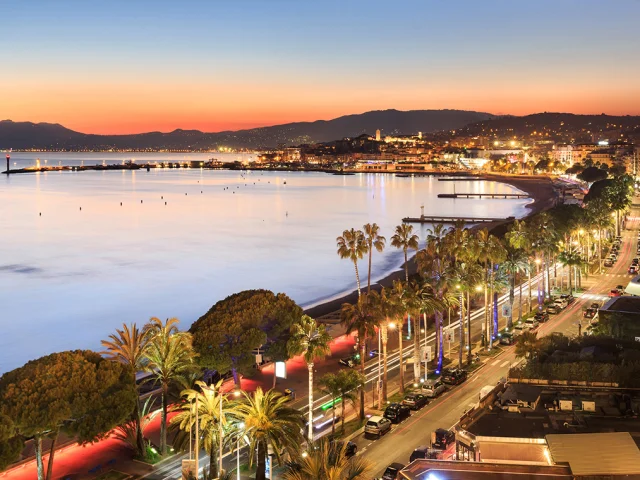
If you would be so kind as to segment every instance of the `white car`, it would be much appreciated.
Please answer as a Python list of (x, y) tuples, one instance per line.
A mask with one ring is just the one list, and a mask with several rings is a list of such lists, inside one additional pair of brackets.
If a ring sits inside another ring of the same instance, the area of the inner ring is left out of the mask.
[(438, 379), (425, 381), (421, 388), (421, 393), (427, 397), (432, 398), (436, 397), (446, 390), (446, 386), (439, 377)]

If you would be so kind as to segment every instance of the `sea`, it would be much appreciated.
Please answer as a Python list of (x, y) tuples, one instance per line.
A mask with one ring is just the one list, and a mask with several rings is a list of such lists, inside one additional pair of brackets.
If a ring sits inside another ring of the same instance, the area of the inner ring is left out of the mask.
[[(2, 334), (0, 338), (0, 374), (17, 367), (31, 359), (62, 350), (86, 348), (100, 350), (100, 341), (124, 323), (144, 324), (150, 317), (178, 317), (184, 330), (214, 304), (229, 295), (247, 289), (266, 289), (285, 293), (305, 308), (355, 290), (354, 264), (337, 256), (335, 239), (345, 230), (376, 221), (388, 241), (383, 253), (374, 252), (372, 273), (373, 283), (401, 266), (404, 254), (388, 244), (394, 228), (407, 216), (432, 215), (460, 215), (484, 217), (525, 216), (530, 199), (497, 200), (438, 199), (438, 192), (523, 193), (511, 186), (491, 181), (468, 181), (443, 182), (434, 177), (398, 177), (394, 175), (360, 173), (346, 176), (315, 172), (274, 172), (190, 169), (26, 173), (0, 177), (0, 295)], [(222, 161), (253, 160), (252, 154), (68, 153), (16, 153), (11, 154), (11, 169), (39, 165), (115, 164), (125, 162), (204, 160), (214, 157)], [(422, 246), (430, 225), (415, 225)], [(367, 259), (359, 263), (361, 282), (367, 283)]]

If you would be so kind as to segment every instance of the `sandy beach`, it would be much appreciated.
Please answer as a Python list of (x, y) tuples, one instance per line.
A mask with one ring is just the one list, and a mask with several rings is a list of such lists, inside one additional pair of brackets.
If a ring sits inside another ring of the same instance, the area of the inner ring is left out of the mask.
[[(545, 176), (519, 176), (482, 174), (482, 177), (492, 181), (508, 184), (528, 194), (533, 201), (527, 205), (529, 212), (522, 218), (526, 218), (554, 206), (556, 199), (552, 180)], [(315, 318), (321, 317), (339, 311), (343, 303), (353, 303), (357, 301), (357, 289), (351, 292), (306, 309), (305, 313)], [(390, 287), (396, 279), (404, 279), (404, 265), (400, 268), (375, 283), (375, 288)], [(501, 237), (505, 234), (511, 222), (495, 222), (497, 223), (477, 225), (471, 229), (487, 228), (495, 235)], [(414, 259), (415, 255), (409, 259), (409, 274), (415, 274), (417, 268)], [(366, 290), (366, 277), (362, 277), (362, 290)]]

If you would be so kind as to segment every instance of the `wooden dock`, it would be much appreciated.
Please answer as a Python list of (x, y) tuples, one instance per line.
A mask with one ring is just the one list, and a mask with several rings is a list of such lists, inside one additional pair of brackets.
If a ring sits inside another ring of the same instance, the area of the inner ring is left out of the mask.
[(468, 198), (466, 199), (475, 198), (505, 199), (515, 199), (530, 198), (529, 194), (507, 193), (442, 193), (437, 195), (439, 199), (440, 198)]
[(422, 224), (427, 223), (431, 224), (434, 223), (439, 223), (454, 224), (458, 222), (471, 223), (485, 223), (509, 221), (515, 220), (515, 217), (499, 218), (477, 217), (468, 217), (446, 216), (428, 216), (422, 215), (419, 217), (406, 217), (401, 220), (405, 223), (418, 223)]

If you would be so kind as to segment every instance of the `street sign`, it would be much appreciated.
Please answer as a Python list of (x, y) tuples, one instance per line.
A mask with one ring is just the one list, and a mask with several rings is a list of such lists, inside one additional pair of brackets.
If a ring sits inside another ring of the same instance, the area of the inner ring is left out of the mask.
[(512, 308), (511, 304), (507, 303), (506, 303), (502, 305), (502, 316), (505, 317), (509, 317), (511, 316)]
[(421, 360), (423, 363), (426, 362), (430, 362), (432, 359), (432, 348), (431, 346), (421, 347)]
[(287, 378), (286, 367), (286, 363), (281, 361), (277, 362), (275, 362), (275, 375), (277, 378), (281, 378), (285, 379)]

